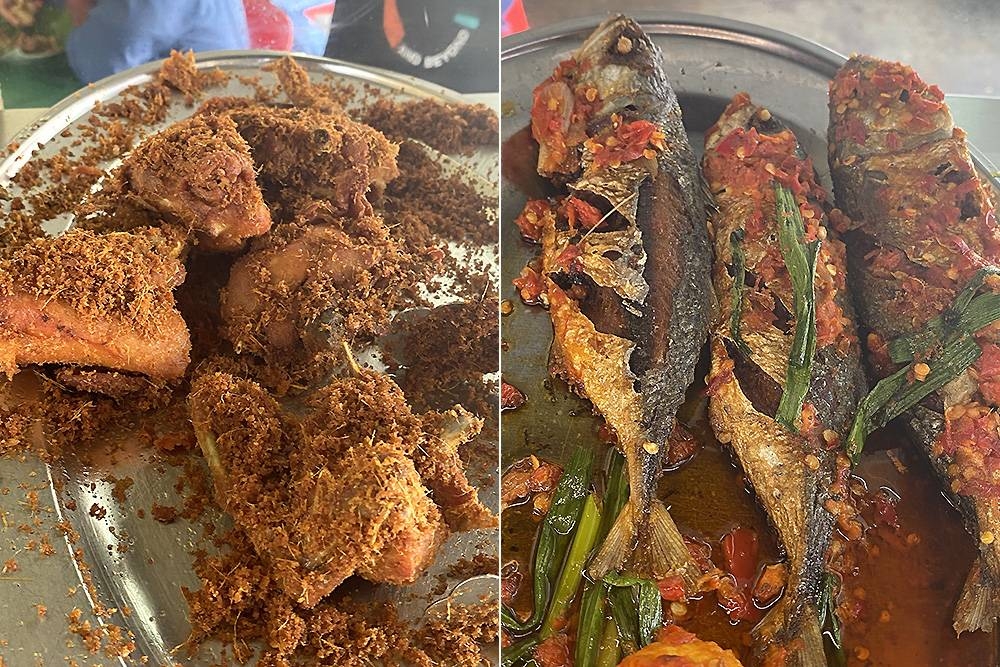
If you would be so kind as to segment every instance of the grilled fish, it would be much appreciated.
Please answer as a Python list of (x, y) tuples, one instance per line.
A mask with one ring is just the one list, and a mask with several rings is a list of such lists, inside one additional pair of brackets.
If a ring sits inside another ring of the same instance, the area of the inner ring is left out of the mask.
[[(925, 328), (932, 319), (942, 315), (945, 329), (961, 324), (953, 305), (957, 296), (978, 275), (1000, 264), (1000, 234), (990, 196), (970, 159), (963, 130), (955, 128), (941, 90), (924, 82), (909, 67), (868, 57), (852, 57), (831, 81), (829, 142), (831, 167), (837, 201), (855, 227), (845, 236), (861, 321), (870, 331), (866, 339), (873, 373), (885, 377), (895, 370), (888, 342)], [(903, 419), (930, 460), (979, 546), (980, 557), (968, 578), (954, 614), (955, 631), (991, 630), (1000, 611), (1000, 518), (1000, 415), (1000, 386), (993, 381), (1000, 369), (1000, 329), (994, 324), (965, 334), (976, 342), (970, 351), (975, 362), (903, 415)], [(933, 372), (937, 344), (914, 350), (913, 380), (924, 381), (924, 371)], [(1000, 291), (994, 276), (969, 289), (981, 294)]]
[[(719, 308), (711, 329), (710, 422), (720, 442), (730, 444), (757, 496), (776, 529), (788, 561), (789, 579), (783, 596), (755, 629), (756, 650), (765, 664), (826, 665), (817, 611), (826, 557), (837, 511), (843, 500), (831, 492), (837, 457), (833, 450), (850, 425), (854, 411), (866, 388), (853, 312), (845, 289), (845, 248), (827, 229), (826, 193), (817, 182), (811, 161), (800, 151), (796, 136), (765, 109), (754, 104), (747, 94), (737, 94), (707, 134), (703, 170), (718, 209), (709, 217), (715, 252), (713, 280)], [(798, 325), (791, 275), (779, 239), (781, 225), (775, 184), (789, 188), (801, 213), (804, 242), (819, 242), (814, 278), (815, 352), (798, 422), (794, 431), (776, 418), (783, 392), (788, 388), (787, 369)]]
[(682, 125), (679, 105), (661, 67), (661, 53), (635, 22), (619, 15), (603, 22), (568, 61), (534, 91), (532, 131), (540, 146), (538, 172), (566, 185), (570, 195), (556, 205), (532, 202), (521, 219), (522, 231), (542, 243), (539, 279), (542, 300), (547, 300), (554, 329), (551, 370), (589, 400), (613, 430), (628, 462), (630, 498), (588, 569), (594, 578), (624, 568), (655, 579), (674, 572), (684, 579), (692, 593), (699, 573), (668, 510), (654, 497), (668, 441), (707, 332), (710, 286), (710, 258), (705, 221), (705, 208), (696, 161)]

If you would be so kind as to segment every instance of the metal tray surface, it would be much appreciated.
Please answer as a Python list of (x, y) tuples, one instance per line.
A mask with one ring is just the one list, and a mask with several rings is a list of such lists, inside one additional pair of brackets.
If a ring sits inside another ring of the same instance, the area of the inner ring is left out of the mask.
[[(550, 75), (557, 63), (571, 56), (604, 17), (592, 17), (565, 22), (512, 36), (502, 41), (502, 151), (504, 159), (501, 183), (501, 297), (513, 302), (513, 310), (500, 321), (503, 349), (501, 363), (504, 379), (522, 390), (528, 399), (523, 408), (503, 414), (501, 469), (530, 454), (564, 462), (575, 447), (606, 447), (596, 434), (601, 421), (593, 415), (590, 404), (570, 393), (563, 382), (550, 379), (547, 368), (553, 329), (546, 310), (523, 305), (511, 283), (538, 248), (523, 241), (513, 222), (529, 197), (525, 190), (535, 190), (532, 196), (543, 196), (547, 188), (541, 178), (524, 175), (534, 168), (516, 159), (524, 140), (524, 133), (529, 125), (533, 88)], [(658, 12), (630, 13), (663, 51), (663, 67), (678, 97), (692, 147), (699, 156), (703, 151), (704, 131), (714, 124), (735, 92), (745, 91), (789, 125), (812, 159), (821, 183), (830, 192), (831, 184), (827, 161), (828, 83), (845, 59), (843, 55), (804, 39), (756, 25), (693, 14)], [(980, 155), (976, 162), (996, 190), (997, 181)]]
[[(88, 665), (136, 664), (143, 655), (151, 665), (208, 664), (219, 655), (211, 645), (193, 662), (180, 647), (189, 634), (188, 609), (180, 587), (198, 588), (191, 566), (191, 551), (202, 542), (202, 526), (181, 520), (165, 525), (151, 519), (152, 504), (181, 506), (173, 485), (184, 473), (125, 433), (114, 435), (115, 453), (97, 457), (98, 463), (88, 467), (71, 458), (49, 467), (33, 456), (0, 459), (0, 536), (4, 537), (1, 562), (14, 555), (20, 569), (0, 576), (0, 653), (9, 665), (63, 664), (71, 658)], [(32, 194), (11, 184), (11, 177), (31, 160), (51, 156), (73, 140), (62, 133), (85, 124), (95, 104), (117, 101), (128, 87), (150, 82), (161, 65), (157, 62), (114, 75), (81, 90), (57, 104), (14, 137), (0, 165), (0, 184), (12, 196)], [(439, 582), (446, 581), (449, 592), (460, 580), (448, 577), (448, 565), (482, 551), (494, 553), (499, 541), (496, 531), (476, 531), (450, 537), (432, 568), (412, 586), (404, 588), (359, 584), (355, 598), (393, 598), (405, 620), (422, 618), (428, 605), (442, 598)], [(64, 519), (81, 535), (76, 547), (82, 549), (101, 603), (109, 607), (131, 609), (130, 615), (116, 613), (109, 621), (134, 633), (137, 649), (126, 659), (88, 652), (81, 641), (68, 633), (64, 616), (77, 607), (93, 625), (106, 622), (91, 613), (93, 601), (82, 583), (86, 574), (74, 562), (73, 547), (51, 526)], [(429, 99), (444, 102), (464, 102), (462, 95), (425, 81), (374, 68), (300, 54), (292, 54), (314, 79), (356, 84), (361, 95), (365, 86), (398, 100)], [(253, 95), (253, 89), (238, 80), (239, 76), (256, 76), (267, 86), (276, 79), (260, 67), (286, 54), (261, 51), (219, 51), (198, 54), (198, 69), (219, 68), (232, 75), (229, 84), (205, 90), (207, 95)], [(436, 156), (448, 172), (459, 168), (481, 192), (497, 200), (498, 159), (496, 147), (486, 147), (466, 156)], [(41, 523), (31, 537), (17, 533), (16, 526), (32, 521), (25, 497), (30, 489), (38, 490)], [(196, 108), (175, 97), (163, 124), (142, 128), (144, 136), (192, 114)], [(499, 257), (496, 247), (465, 248), (452, 244), (451, 250), (460, 258), (480, 257), (491, 262), (495, 280)], [(483, 501), (497, 509), (499, 500), (497, 471), (473, 479), (481, 484)], [(57, 552), (47, 559), (23, 551), (26, 540), (48, 535)], [(114, 499), (112, 477), (132, 479), (124, 503)], [(73, 222), (67, 215), (48, 222), (45, 231), (59, 234)], [(361, 361), (378, 365), (378, 351), (373, 349), (358, 354)], [(94, 503), (108, 510), (101, 520), (88, 514)], [(454, 301), (446, 288), (436, 295), (436, 302)], [(226, 518), (216, 511), (220, 528), (226, 526)], [(45, 618), (36, 610), (37, 603), (46, 606)], [(9, 209), (9, 197), (0, 208), (5, 214)]]

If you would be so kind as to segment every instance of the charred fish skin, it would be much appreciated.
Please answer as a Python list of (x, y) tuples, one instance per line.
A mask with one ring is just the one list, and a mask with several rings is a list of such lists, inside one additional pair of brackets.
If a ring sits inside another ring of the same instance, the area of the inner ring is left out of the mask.
[[(827, 552), (834, 528), (834, 516), (827, 509), (838, 458), (829, 446), (845, 436), (856, 407), (866, 389), (853, 311), (846, 291), (844, 246), (827, 227), (826, 194), (816, 181), (812, 163), (802, 153), (793, 133), (743, 93), (736, 95), (707, 135), (703, 169), (717, 207), (709, 222), (715, 249), (714, 286), (719, 308), (711, 329), (710, 422), (719, 440), (730, 445), (780, 537), (789, 565), (789, 582), (783, 597), (754, 630), (757, 654), (766, 663), (780, 655), (785, 665), (826, 665), (817, 613)], [(818, 241), (814, 294), (817, 325), (817, 343), (799, 431), (794, 433), (774, 419), (786, 381), (786, 371), (795, 327), (791, 278), (778, 243), (779, 227), (775, 183), (791, 190), (802, 215), (805, 241)]]
[(552, 351), (553, 369), (589, 400), (614, 431), (628, 462), (631, 499), (589, 568), (595, 578), (612, 570), (628, 568), (653, 578), (679, 572), (693, 590), (698, 571), (666, 509), (654, 497), (676, 411), (694, 377), (694, 367), (707, 334), (710, 287), (710, 255), (697, 162), (681, 123), (680, 107), (661, 67), (662, 53), (634, 21), (620, 16), (607, 19), (590, 35), (572, 60), (563, 63), (535, 90), (532, 131), (540, 146), (538, 171), (567, 185), (571, 207), (590, 206), (596, 213), (590, 227), (577, 226), (559, 211), (547, 216), (541, 236), (542, 268), (555, 334)]
[[(869, 57), (852, 57), (831, 81), (829, 138), (830, 162), (838, 205), (851, 220), (851, 231), (845, 235), (851, 273), (863, 326), (867, 328), (869, 367), (881, 378), (896, 370), (887, 353), (887, 342), (923, 328), (933, 317), (949, 313), (956, 295), (983, 268), (1000, 264), (1000, 234), (991, 198), (969, 155), (964, 132), (955, 127), (940, 89), (923, 81), (910, 67)], [(953, 618), (956, 633), (978, 630), (991, 631), (1000, 612), (1000, 539), (1000, 466), (997, 456), (1000, 396), (992, 382), (1000, 355), (998, 329), (992, 325), (972, 333), (980, 352), (977, 362), (902, 416), (914, 439), (926, 453), (979, 548), (980, 557), (968, 577)], [(997, 285), (989, 277), (979, 292), (998, 292)]]

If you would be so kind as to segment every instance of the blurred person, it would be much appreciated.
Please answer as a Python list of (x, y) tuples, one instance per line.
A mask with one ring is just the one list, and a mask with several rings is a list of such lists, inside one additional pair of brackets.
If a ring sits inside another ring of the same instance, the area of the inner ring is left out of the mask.
[(326, 53), (330, 57), (391, 70), (434, 82), (461, 92), (492, 92), (497, 90), (499, 81), (498, 59), (499, 9), (496, 0), (337, 0)]
[(70, 67), (82, 82), (92, 82), (119, 71), (168, 56), (172, 49), (202, 51), (222, 49), (246, 49), (250, 45), (246, 14), (242, 0), (66, 0), (66, 7), (75, 25), (66, 42), (66, 54)]

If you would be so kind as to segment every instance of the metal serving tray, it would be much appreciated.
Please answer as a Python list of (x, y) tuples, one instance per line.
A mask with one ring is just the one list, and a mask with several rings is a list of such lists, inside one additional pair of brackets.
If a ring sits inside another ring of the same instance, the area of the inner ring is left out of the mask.
[[(557, 63), (571, 56), (604, 17), (591, 17), (568, 21), (508, 37), (502, 44), (502, 150), (504, 157), (501, 185), (501, 297), (513, 301), (513, 311), (501, 319), (503, 377), (527, 394), (527, 403), (517, 411), (505, 413), (502, 422), (502, 469), (530, 453), (562, 462), (575, 447), (603, 447), (596, 434), (600, 421), (592, 415), (591, 406), (568, 392), (563, 383), (551, 381), (546, 370), (552, 335), (551, 323), (545, 310), (523, 306), (510, 283), (538, 250), (523, 241), (513, 222), (526, 201), (524, 164), (513, 170), (521, 184), (512, 181), (511, 153), (506, 148), (524, 137), (517, 134), (529, 126), (533, 88), (550, 75)], [(630, 12), (664, 53), (663, 66), (680, 103), (692, 147), (701, 156), (705, 130), (713, 124), (736, 92), (747, 91), (756, 103), (766, 106), (792, 129), (816, 166), (820, 181), (829, 192), (831, 187), (826, 149), (828, 83), (846, 57), (817, 44), (776, 30), (736, 21), (693, 14), (664, 12)], [(971, 149), (978, 165), (996, 189), (998, 183), (984, 157)], [(503, 539), (513, 536), (504, 526)]]
[[(188, 636), (187, 606), (180, 587), (198, 588), (189, 553), (198, 543), (202, 528), (180, 519), (164, 526), (151, 518), (152, 504), (181, 505), (173, 487), (182, 470), (165, 464), (148, 448), (127, 440), (122, 452), (93, 467), (84, 467), (70, 457), (63, 465), (49, 467), (33, 457), (0, 459), (0, 563), (13, 556), (19, 564), (18, 572), (0, 575), (0, 641), (0, 654), (7, 665), (64, 664), (68, 658), (87, 665), (138, 664), (139, 656), (147, 656), (150, 665), (208, 664), (215, 650), (192, 662), (177, 648)], [(0, 183), (12, 196), (30, 194), (10, 185), (10, 178), (31, 160), (49, 157), (74, 140), (62, 134), (85, 124), (95, 104), (118, 101), (127, 88), (151, 81), (160, 63), (151, 63), (105, 79), (66, 98), (13, 138), (12, 148), (0, 163)], [(129, 660), (88, 653), (79, 639), (68, 634), (64, 615), (78, 607), (92, 624), (103, 622), (91, 613), (92, 604), (69, 545), (51, 526), (65, 518), (79, 534), (85, 562), (91, 569), (100, 602), (110, 607), (132, 609), (128, 617), (116, 613), (109, 621), (134, 632), (137, 647)], [(403, 619), (421, 619), (428, 604), (441, 598), (438, 582), (446, 580), (449, 591), (460, 581), (447, 576), (448, 565), (481, 552), (494, 553), (498, 545), (497, 531), (477, 531), (454, 536), (447, 542), (434, 566), (411, 588), (363, 587), (356, 596), (388, 597), (397, 601)], [(292, 54), (317, 82), (327, 76), (332, 81), (377, 89), (382, 94), (399, 100), (426, 99), (447, 102), (465, 102), (461, 94), (427, 82), (383, 70), (328, 59)], [(253, 96), (253, 89), (237, 78), (252, 75), (270, 87), (276, 79), (260, 67), (285, 54), (260, 51), (217, 51), (198, 55), (198, 69), (219, 68), (232, 75), (229, 84), (206, 90), (206, 96), (225, 95)], [(469, 155), (444, 158), (446, 170), (461, 166), (482, 177), (469, 179), (495, 202), (497, 195), (498, 161), (496, 147), (485, 147)], [(42, 524), (31, 537), (17, 532), (16, 526), (31, 520), (20, 483), (39, 489)], [(27, 540), (47, 534), (56, 548), (56, 555), (46, 558), (22, 550)], [(164, 123), (142, 129), (143, 136), (192, 114), (198, 106), (188, 107), (176, 98)], [(473, 479), (481, 484), (483, 501), (497, 508), (499, 484), (495, 470), (484, 479)], [(134, 480), (123, 504), (113, 497), (109, 475)], [(499, 256), (495, 247), (476, 248), (471, 256), (487, 258), (496, 271)], [(49, 233), (60, 233), (72, 223), (68, 215), (47, 224)], [(96, 502), (108, 511), (101, 520), (87, 512)], [(446, 289), (439, 293), (441, 303), (456, 300)], [(45, 619), (39, 616), (35, 604), (46, 606)], [(360, 358), (378, 363), (371, 351)], [(56, 493), (56, 480), (64, 484), (62, 493)], [(125, 554), (117, 551), (122, 542), (129, 547)], [(75, 502), (76, 510), (67, 510), (67, 501)], [(145, 518), (137, 517), (139, 507), (145, 511)], [(463, 249), (452, 246), (460, 258)]]

